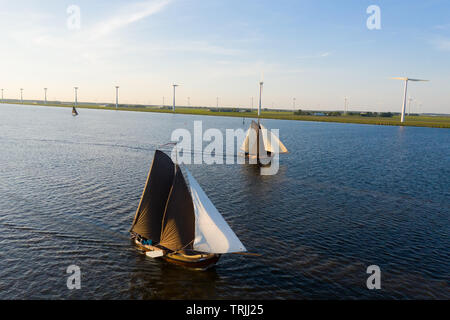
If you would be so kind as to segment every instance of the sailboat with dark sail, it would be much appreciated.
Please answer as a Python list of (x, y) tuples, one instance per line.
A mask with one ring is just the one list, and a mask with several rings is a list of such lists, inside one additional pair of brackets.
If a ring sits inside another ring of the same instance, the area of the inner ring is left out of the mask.
[(246, 249), (189, 171), (185, 167), (187, 182), (179, 165), (174, 163), (170, 157), (161, 151), (156, 150), (147, 180), (130, 232), (135, 244), (151, 258), (161, 258), (171, 263), (195, 269), (206, 269), (216, 264), (222, 254), (245, 252)]
[(78, 113), (76, 108), (74, 107), (76, 106), (73, 106), (72, 113), (73, 116), (78, 116)]

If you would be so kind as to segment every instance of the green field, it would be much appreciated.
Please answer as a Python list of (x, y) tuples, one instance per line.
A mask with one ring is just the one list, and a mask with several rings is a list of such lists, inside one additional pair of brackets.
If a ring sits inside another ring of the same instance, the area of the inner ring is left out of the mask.
[[(308, 121), (364, 124), (381, 125), (426, 127), (443, 128), (450, 128), (450, 117), (442, 116), (406, 116), (405, 122), (401, 124), (399, 115), (395, 115), (391, 118), (381, 117), (366, 117), (358, 115), (326, 116), (300, 115), (294, 115), (293, 112), (285, 111), (262, 111), (260, 118), (269, 119)], [(219, 112), (211, 111), (206, 108), (195, 108), (177, 107), (176, 112), (178, 114), (200, 115), (209, 116), (222, 116), (246, 118), (257, 118), (257, 112)], [(153, 112), (166, 113), (173, 113), (168, 109), (160, 109), (156, 107), (118, 107), (119, 111)], [(105, 107), (93, 105), (87, 105), (79, 104), (77, 108), (81, 109), (85, 108), (90, 109), (115, 110), (115, 107)], [(71, 105), (53, 104), (48, 104), (46, 106), (73, 108)], [(25, 104), (30, 105), (41, 106), (37, 104)], [(21, 105), (19, 102), (15, 104)]]

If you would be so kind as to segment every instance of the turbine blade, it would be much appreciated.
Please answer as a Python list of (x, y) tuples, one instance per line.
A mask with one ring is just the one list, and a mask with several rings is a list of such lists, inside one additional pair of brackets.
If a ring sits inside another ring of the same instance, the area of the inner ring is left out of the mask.
[(429, 81), (429, 80), (415, 79), (407, 79), (410, 81)]
[(408, 80), (408, 78), (404, 77), (393, 77), (390, 79), (403, 80)]

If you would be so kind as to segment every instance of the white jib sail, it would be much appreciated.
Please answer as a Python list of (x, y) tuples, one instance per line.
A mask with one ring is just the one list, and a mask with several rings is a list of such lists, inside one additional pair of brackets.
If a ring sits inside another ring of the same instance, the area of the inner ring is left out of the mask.
[(207, 196), (200, 186), (187, 169), (186, 170), (191, 194), (194, 206), (195, 214), (195, 232), (194, 249), (201, 252), (221, 254), (225, 253), (244, 252), (247, 250)]
[(267, 130), (261, 123), (260, 125), (261, 129), (264, 143), (264, 147), (267, 152), (277, 153), (281, 154), (286, 153), (288, 153), (288, 150), (275, 134), (271, 131)]

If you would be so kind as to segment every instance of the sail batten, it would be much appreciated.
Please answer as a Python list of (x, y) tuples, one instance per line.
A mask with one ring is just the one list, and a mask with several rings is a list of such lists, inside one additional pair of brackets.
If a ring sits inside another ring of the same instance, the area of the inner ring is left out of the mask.
[(191, 195), (194, 207), (195, 217), (195, 237), (193, 245), (194, 249), (201, 252), (221, 254), (225, 253), (240, 252), (245, 252), (246, 249), (239, 239), (212, 203), (203, 190), (187, 169), (186, 170)]

